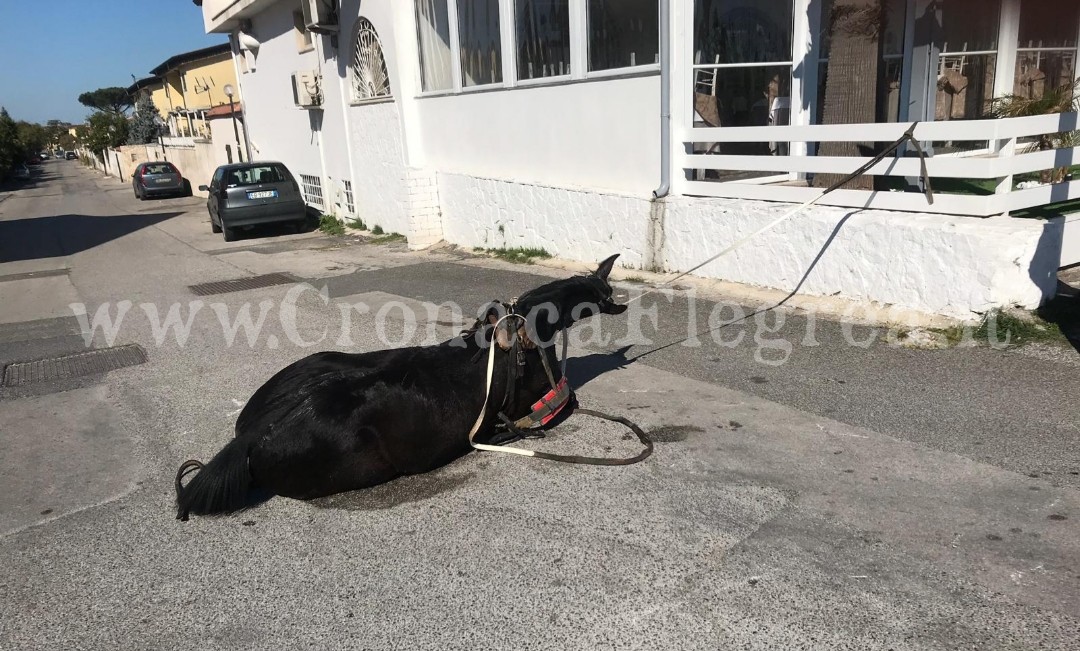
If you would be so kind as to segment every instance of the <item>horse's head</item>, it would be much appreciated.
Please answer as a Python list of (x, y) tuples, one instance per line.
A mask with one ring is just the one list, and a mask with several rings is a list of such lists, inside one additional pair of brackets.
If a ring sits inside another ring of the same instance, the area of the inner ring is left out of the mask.
[(568, 328), (577, 321), (599, 314), (622, 314), (628, 306), (615, 303), (612, 299), (613, 290), (608, 281), (608, 277), (618, 256), (615, 254), (601, 262), (596, 270), (587, 274), (545, 284), (522, 295), (513, 306), (516, 313), (525, 317), (528, 337), (543, 346), (549, 345), (559, 331)]

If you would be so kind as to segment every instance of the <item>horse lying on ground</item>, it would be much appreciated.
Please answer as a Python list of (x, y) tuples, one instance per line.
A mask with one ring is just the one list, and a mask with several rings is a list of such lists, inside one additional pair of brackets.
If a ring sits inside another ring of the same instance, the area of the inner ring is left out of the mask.
[[(469, 432), (485, 404), (489, 346), (496, 346), (488, 409), (474, 440), (491, 443), (503, 442), (521, 432), (511, 424), (503, 431), (499, 424), (535, 416), (535, 422), (547, 422), (568, 398), (568, 389), (558, 365), (554, 342), (557, 334), (579, 320), (599, 313), (620, 314), (627, 308), (612, 301), (612, 289), (607, 279), (617, 255), (602, 262), (592, 274), (548, 283), (525, 294), (510, 306), (493, 305), (471, 329), (442, 344), (363, 353), (319, 352), (283, 368), (253, 394), (236, 421), (235, 437), (205, 465), (193, 460), (183, 463), (176, 477), (178, 517), (230, 513), (249, 507), (257, 494), (273, 494), (304, 500), (377, 485), (403, 475), (423, 473), (444, 465), (470, 451)], [(502, 307), (521, 317), (499, 319)], [(187, 472), (199, 470), (186, 486), (181, 484)]]

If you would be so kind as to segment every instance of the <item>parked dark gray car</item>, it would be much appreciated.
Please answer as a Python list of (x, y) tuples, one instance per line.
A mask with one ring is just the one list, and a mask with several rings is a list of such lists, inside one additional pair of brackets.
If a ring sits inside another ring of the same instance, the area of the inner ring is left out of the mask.
[(172, 163), (165, 161), (152, 161), (139, 164), (135, 169), (132, 175), (132, 183), (135, 196), (141, 200), (154, 196), (170, 195), (175, 196), (187, 196), (190, 187), (179, 171)]
[(225, 241), (234, 241), (238, 228), (280, 222), (295, 222), (299, 227), (307, 221), (307, 210), (297, 181), (282, 163), (273, 161), (234, 164), (218, 167), (215, 171), (209, 186), (201, 185), (198, 190), (209, 192), (207, 203), (213, 233), (223, 232)]

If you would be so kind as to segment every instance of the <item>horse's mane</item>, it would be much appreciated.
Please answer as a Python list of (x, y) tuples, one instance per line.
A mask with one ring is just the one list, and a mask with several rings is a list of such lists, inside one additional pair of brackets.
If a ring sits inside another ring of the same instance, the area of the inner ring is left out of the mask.
[(574, 295), (576, 290), (583, 292), (603, 291), (606, 282), (591, 274), (583, 276), (576, 276), (550, 282), (528, 291), (518, 298), (516, 304), (516, 311), (521, 314), (528, 314), (534, 307), (551, 302), (561, 309), (565, 306), (561, 304), (570, 296)]

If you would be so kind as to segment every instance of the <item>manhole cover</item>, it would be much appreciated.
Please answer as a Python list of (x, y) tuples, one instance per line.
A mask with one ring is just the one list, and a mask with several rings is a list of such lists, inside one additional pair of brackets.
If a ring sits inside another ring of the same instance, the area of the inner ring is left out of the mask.
[(281, 273), (272, 273), (256, 276), (205, 283), (189, 286), (190, 290), (196, 295), (206, 296), (262, 288), (295, 283), (299, 280), (289, 274)]
[(136, 343), (113, 347), (93, 350), (55, 357), (22, 362), (11, 363), (4, 368), (3, 386), (17, 386), (31, 383), (70, 378), (107, 372), (121, 368), (141, 364), (148, 361), (146, 351)]

